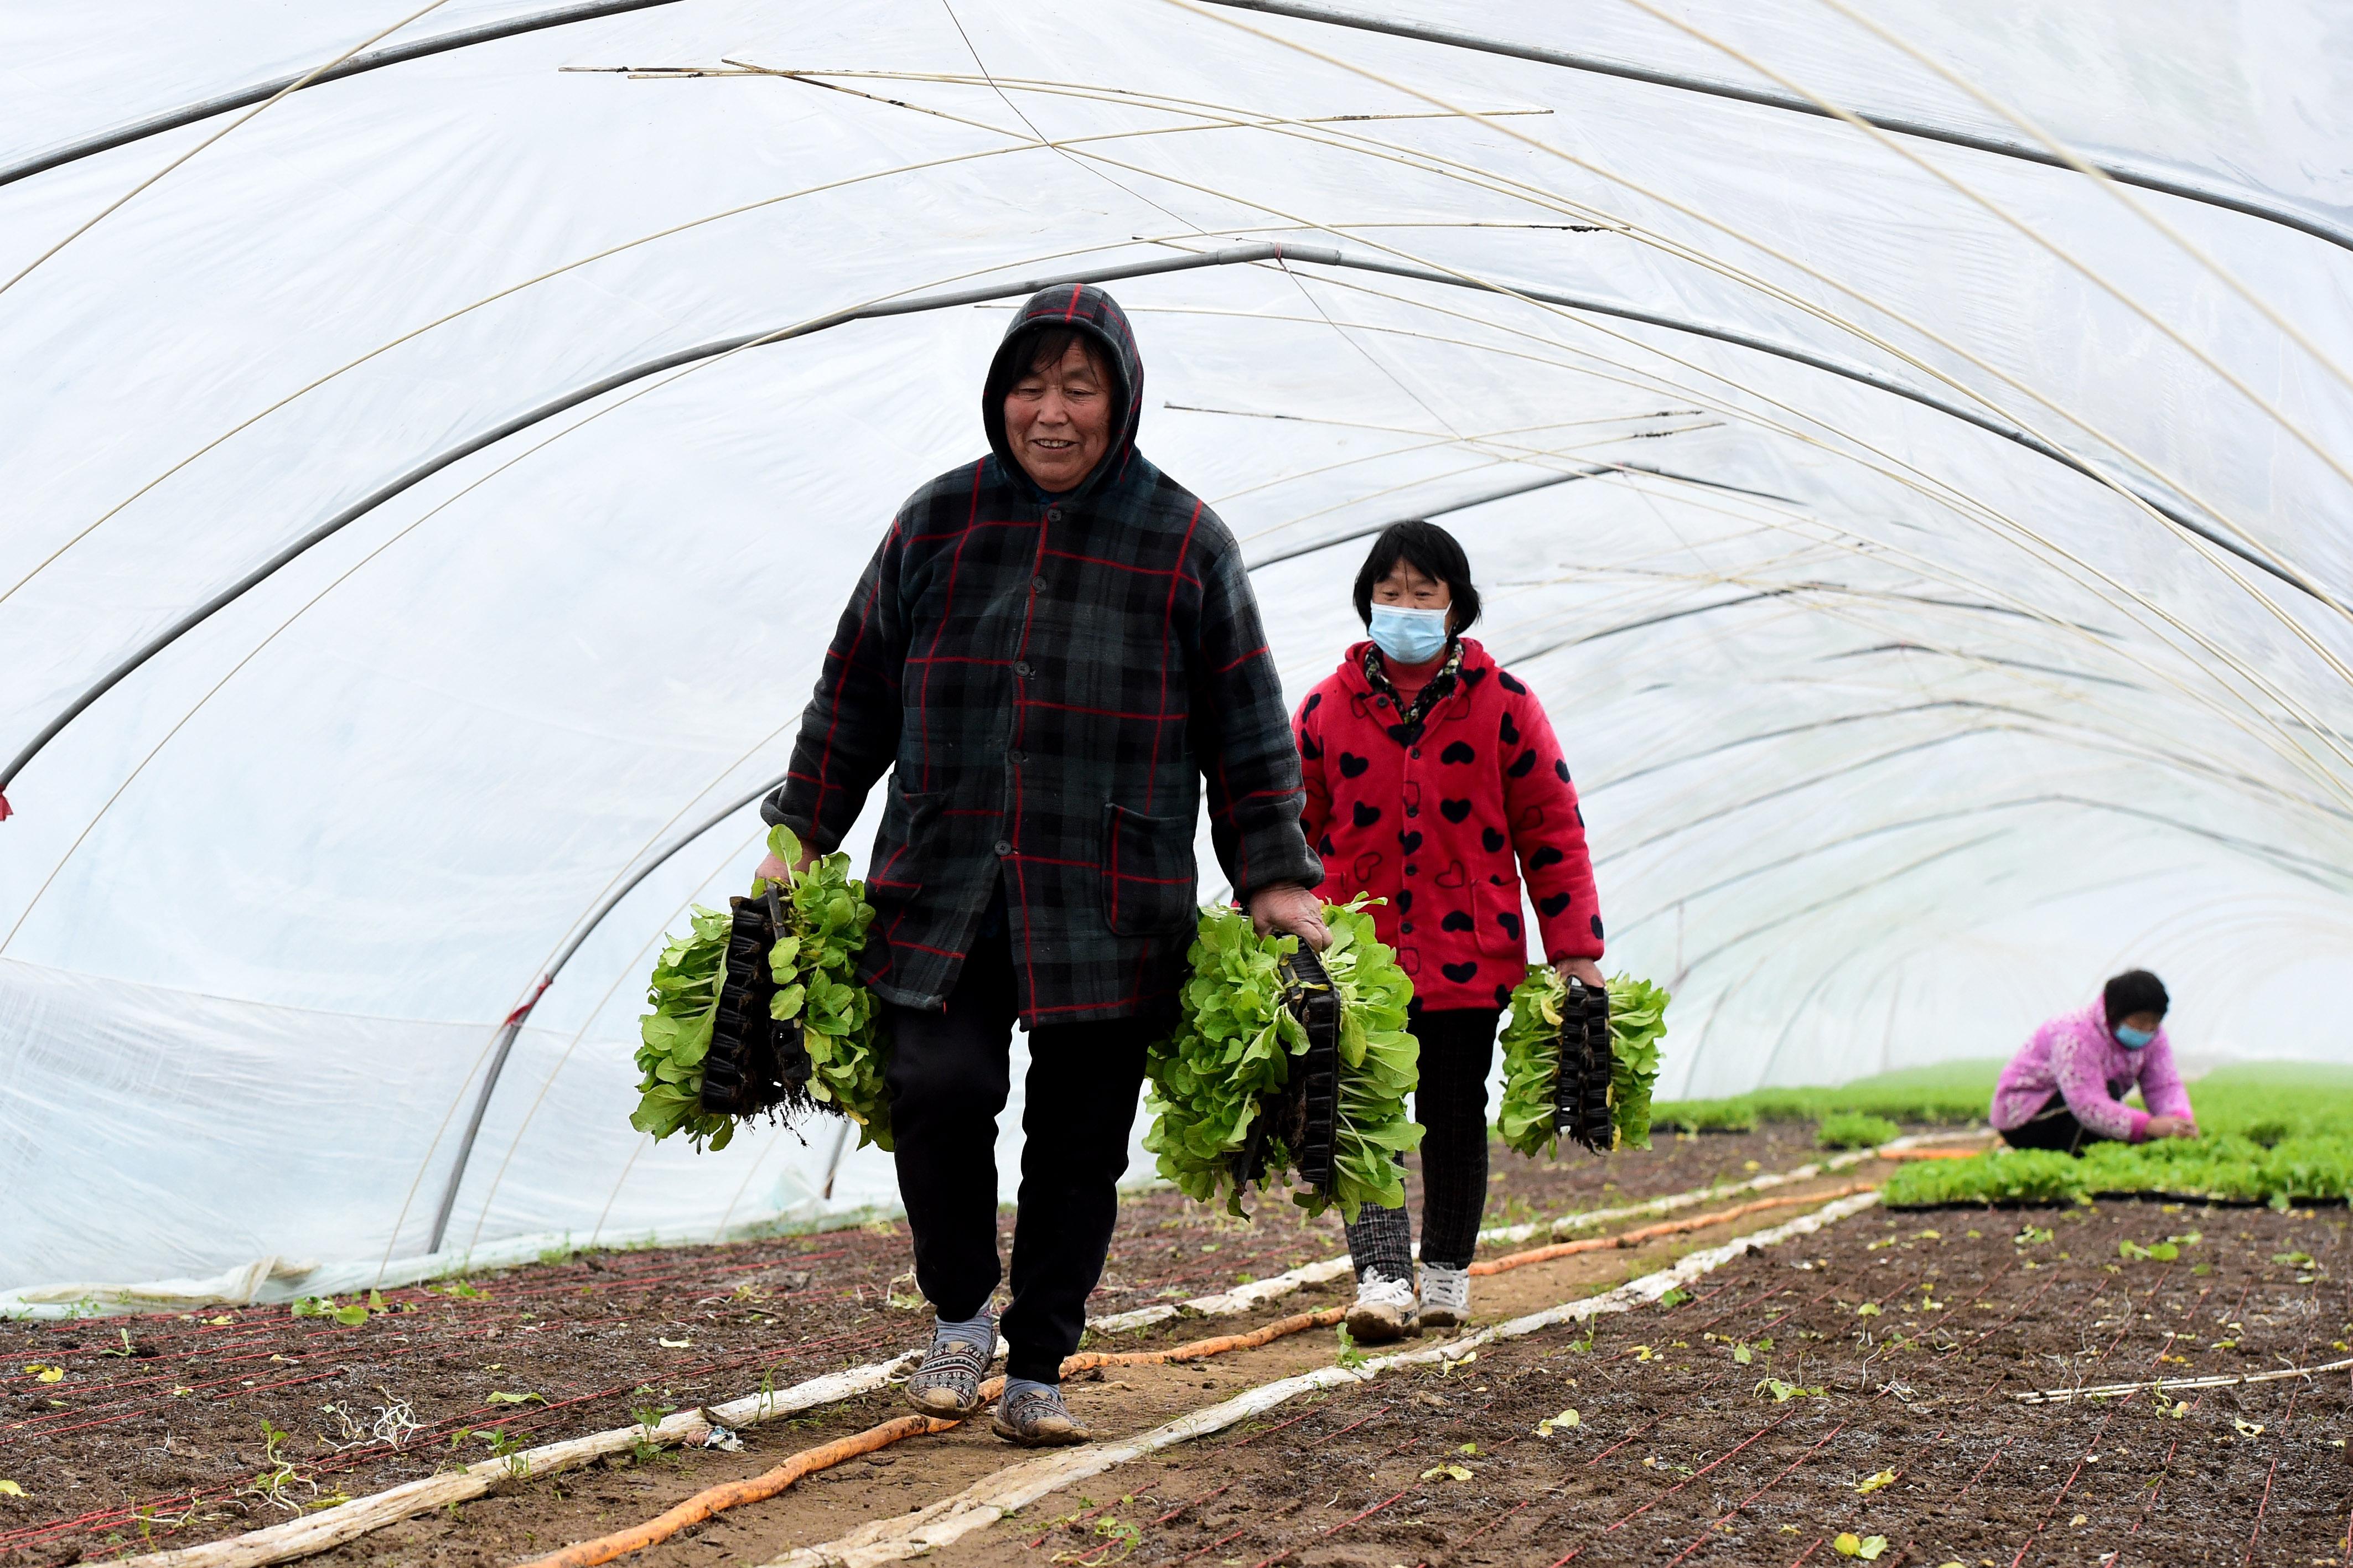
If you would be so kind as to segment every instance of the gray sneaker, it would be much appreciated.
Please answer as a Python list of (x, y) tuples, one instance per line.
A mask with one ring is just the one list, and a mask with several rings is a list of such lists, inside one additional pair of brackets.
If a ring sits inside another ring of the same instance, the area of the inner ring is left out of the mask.
[(962, 1419), (976, 1414), (983, 1406), (979, 1385), (995, 1349), (994, 1344), (976, 1344), (961, 1337), (934, 1341), (919, 1367), (905, 1384), (905, 1395), (912, 1407), (927, 1415), (946, 1419)]

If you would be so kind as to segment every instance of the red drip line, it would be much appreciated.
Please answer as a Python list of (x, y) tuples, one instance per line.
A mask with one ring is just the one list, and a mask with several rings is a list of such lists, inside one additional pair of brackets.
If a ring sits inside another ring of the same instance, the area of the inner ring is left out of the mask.
[(1167, 1523), (1187, 1510), (1218, 1496), (1229, 1489), (1236, 1482), (1228, 1482), (1208, 1493), (1181, 1504), (1150, 1522), (1155, 1527)]
[[(1517, 1512), (1532, 1505), (1532, 1500), (1524, 1500), (1486, 1525), (1464, 1538), (1457, 1546), (1464, 1545), (1494, 1530)], [(1428, 1568), (1425, 1563), (1420, 1568)]]
[(1993, 1466), (2015, 1439), (2015, 1434), (2005, 1437), (1989, 1458), (1955, 1497), (1956, 1502), (1978, 1483)]
[(1795, 1411), (1758, 1429), (1744, 1441), (1654, 1498), (1621, 1517), (1602, 1531), (1550, 1564), (1547, 1568), (1559, 1568), (1580, 1554), (1586, 1548), (1602, 1536), (1612, 1532), (1657, 1505), (1726, 1461), (1753, 1443), (1795, 1416)]
[(1358, 1522), (1385, 1509), (1408, 1495), (1413, 1489), (1409, 1487), (1349, 1518), (1316, 1532), (1320, 1540)]
[(2014, 1321), (2059, 1283), (2064, 1272), (2054, 1268), (2053, 1277), (2008, 1317), (1977, 1334), (1970, 1342), (1974, 1343)]
[(2158, 1473), (2158, 1481), (2128, 1535), (2135, 1535), (2155, 1507), (2160, 1496), (2163, 1481), (2180, 1440), (2178, 1436), (2172, 1442)]
[(1273, 1426), (1265, 1428), (1240, 1439), (1229, 1447), (1236, 1447), (1246, 1446), (1261, 1437), (1281, 1431), (1307, 1419), (1318, 1412), (1310, 1410)]
[(1705, 1331), (1736, 1312), (1752, 1309), (1789, 1289), (1787, 1284), (1778, 1284), (1753, 1300), (1732, 1308), (1696, 1326), (1692, 1331)]
[(2019, 1568), (2081, 1474), (2090, 1454), (2095, 1450), (2107, 1426), (2114, 1419), (2116, 1411), (2112, 1409), (2104, 1420), (2069, 1478), (2055, 1496), (2033, 1531), (2019, 1549), (2010, 1568)]
[(1789, 1568), (1801, 1568), (1813, 1555), (1829, 1537), (1820, 1537), (1801, 1552), (1799, 1556), (1792, 1562)]
[(1711, 1522), (1698, 1538), (1667, 1565), (1673, 1568), (1714, 1540), (1713, 1531), (1726, 1523), (1817, 1453), (1838, 1436), (1847, 1423), (1842, 1422), (1780, 1472), (1718, 1519)]
[(1383, 1405), (1358, 1420), (1322, 1437), (1307, 1446), (1311, 1448), (1317, 1447), (1361, 1426), (1396, 1407), (1393, 1404)]
[(1176, 1564), (1184, 1563), (1225, 1545), (1236, 1539), (1249, 1528), (1245, 1525), (1175, 1560)]
[(2252, 1563), (2256, 1542), (2260, 1536), (2262, 1522), (2272, 1490), (2278, 1461), (2275, 1458), (2267, 1471), (2265, 1487), (2255, 1521), (2254, 1531), (2251, 1536), (2245, 1556), (2242, 1560), (2242, 1568)]

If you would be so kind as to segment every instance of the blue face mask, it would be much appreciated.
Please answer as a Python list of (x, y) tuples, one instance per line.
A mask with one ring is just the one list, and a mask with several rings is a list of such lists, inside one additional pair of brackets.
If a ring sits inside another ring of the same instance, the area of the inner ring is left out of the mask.
[(1370, 608), (1369, 634), (1383, 654), (1392, 660), (1409, 666), (1425, 664), (1437, 658), (1448, 647), (1448, 611), (1375, 604)]
[(2119, 1025), (2114, 1028), (2115, 1037), (2119, 1044), (2128, 1049), (2138, 1049), (2146, 1047), (2154, 1039), (2154, 1031), (2142, 1031), (2126, 1026)]

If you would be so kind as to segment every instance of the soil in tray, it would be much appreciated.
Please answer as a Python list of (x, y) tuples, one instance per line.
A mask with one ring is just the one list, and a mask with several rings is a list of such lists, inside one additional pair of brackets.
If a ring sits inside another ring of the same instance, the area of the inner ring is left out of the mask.
[[(876, 1226), (711, 1247), (567, 1255), (518, 1268), (383, 1292), (361, 1323), (292, 1315), (286, 1306), (55, 1322), (0, 1322), (0, 1473), (26, 1495), (0, 1494), (0, 1564), (68, 1563), (153, 1543), (186, 1544), (287, 1519), (293, 1508), (378, 1490), (454, 1462), (628, 1424), (639, 1412), (693, 1407), (882, 1358), (920, 1342), (926, 1313), (915, 1307), (903, 1226)], [(1212, 1291), (1335, 1254), (1345, 1247), (1335, 1215), (1310, 1221), (1281, 1196), (1258, 1203), (1256, 1221), (1239, 1221), (1165, 1189), (1127, 1197), (1094, 1314)], [(1661, 1140), (1655, 1151), (1533, 1162), (1496, 1151), (1490, 1224), (1634, 1201), (1811, 1158), (1809, 1128), (1781, 1125), (1742, 1135)], [(299, 1483), (258, 1485), (282, 1459), (301, 1473)]]
[[(1837, 1538), (1903, 1564), (2342, 1563), (2353, 1480), (2345, 1455), (2348, 1374), (2075, 1404), (2021, 1405), (2019, 1390), (2309, 1365), (2350, 1354), (2344, 1210), (2290, 1215), (2118, 1202), (2068, 1211), (1866, 1215), (1820, 1236), (1727, 1265), (1678, 1306), (1597, 1319), (1593, 1334), (1557, 1330), (1489, 1347), (1452, 1372), (1419, 1371), (1285, 1409), (1220, 1438), (1121, 1468), (937, 1556), (944, 1563), (1323, 1564), (1825, 1564), (1843, 1562)], [(2194, 1233), (2175, 1261), (2120, 1258), (2118, 1246)]]

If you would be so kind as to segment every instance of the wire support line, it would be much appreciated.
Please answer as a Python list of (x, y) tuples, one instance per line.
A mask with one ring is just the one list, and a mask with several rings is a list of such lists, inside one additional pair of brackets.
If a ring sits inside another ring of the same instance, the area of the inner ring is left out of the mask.
[(425, 38), (356, 54), (323, 69), (276, 78), (155, 113), (127, 124), (75, 140), (0, 167), (0, 185), (5, 185), (70, 163), (263, 101), (405, 62), (524, 34), (677, 3), (673, 0), (585, 0), (581, 3), (500, 20)]
[[(1894, 321), (2069, 421), (2200, 506), (2253, 545), (2246, 531), (2133, 447), (1919, 320), (1765, 239), (1675, 198), (1672, 195), (1408, 83), (1229, 17), (1192, 0), (1165, 0), (1167, 4), (1412, 97), (1665, 206), (1749, 247)], [(1859, 337), (2000, 414), (2000, 405), (1876, 332), (1746, 269), (1627, 219), (1615, 219), (1614, 229)], [(2242, 579), (2241, 585), (2295, 637), (2350, 679), (2353, 670), (2300, 624)], [(2295, 583), (2343, 616), (2353, 618), (2353, 609), (2297, 573)], [(2101, 474), (2094, 478), (2156, 516), (2163, 516), (2131, 490)], [(1529, 186), (1530, 200), (1569, 207), (1565, 198), (1538, 197)], [(1401, 148), (1388, 147), (1388, 154), (1403, 160)], [(1448, 161), (1431, 159), (1443, 169)]]
[[(1999, 435), (2102, 483), (2121, 483), (2029, 433), (1870, 370), (1711, 323), (1686, 321), (1609, 301), (1550, 290), (1515, 288), (1324, 247), (1255, 242), (1045, 277), (878, 302), (826, 314), (782, 330), (737, 335), (675, 351), (610, 374), (476, 434), (415, 466), (309, 531), (160, 632), (90, 685), (31, 738), (0, 773), (0, 795), (58, 733), (121, 680), (197, 626), (318, 544), (435, 473), (548, 418), (649, 376), (752, 347), (789, 341), (856, 321), (994, 301), (1072, 282), (1098, 282), (1278, 259), (1375, 272), (1615, 316), (1723, 342), (1789, 360), (1922, 405)], [(2157, 498), (2142, 496), (2142, 500), (2187, 530), (2295, 586), (2306, 587), (2300, 577)], [(1660, 472), (1628, 463), (1624, 469)]]
[[(1797, 93), (1566, 50), (1516, 42), (1423, 23), (1384, 17), (1302, 0), (1200, 0), (1205, 4), (1379, 34), (1596, 74), (1826, 120), (1838, 115)], [(2250, 189), (2209, 184), (2132, 163), (2076, 159), (2042, 146), (1918, 118), (1857, 111), (1856, 117), (1878, 130), (2062, 170), (2085, 165), (2108, 180), (2265, 220), (2353, 252), (2353, 228)]]
[[(1258, 128), (1345, 152), (1358, 153), (1526, 200), (1537, 205), (1596, 216), (1596, 227), (1630, 237), (1668, 256), (1714, 272), (1875, 346), (2000, 416), (2000, 405), (1861, 324), (1733, 264), (1631, 221), (1459, 161), (1318, 124), (1311, 135), (1305, 122), (1261, 120)], [(2254, 546), (2244, 531), (2123, 441), (1917, 320), (1749, 234), (1617, 173), (1499, 122), (1496, 116), (1465, 108), (1385, 76), (1236, 21), (1226, 25), (1419, 99), (1449, 116), (1469, 120), (1676, 210), (1750, 246), (1899, 323), (2075, 425), (2197, 504)], [(1195, 100), (1054, 82), (989, 77), (986, 84), (1001, 91), (1007, 87), (1111, 101), (1149, 101), (1153, 107), (1175, 106), (1177, 111), (1229, 117), (1242, 111)], [(1085, 156), (1134, 174), (1152, 176), (1222, 199), (1241, 201), (1317, 231), (1339, 233), (1327, 226), (1306, 223), (1275, 206), (1090, 152)], [(772, 71), (778, 78), (847, 92), (821, 77), (846, 76), (970, 84), (978, 79), (941, 73)], [(2157, 507), (2144, 492), (2090, 467), (2078, 470), (2168, 521), (2182, 524), (2171, 507)], [(1499, 292), (1543, 303), (1540, 296), (1458, 270), (1431, 269), (1437, 281)], [(2350, 618), (2353, 610), (2302, 574), (2274, 564), (2264, 567)], [(1018, 135), (1001, 127), (891, 99), (858, 93), (877, 102), (970, 125), (1004, 136)], [(1408, 253), (1367, 240), (1405, 266), (1418, 264)], [(2280, 617), (2325, 658), (2331, 657), (2287, 617)], [(1168, 0), (1178, 8), (1195, 9), (1194, 0)], [(1997, 416), (1998, 433), (2014, 427)], [(2192, 530), (2211, 540), (2203, 528)]]
[(374, 44), (442, 7), (449, 0), (429, 0), (426, 5), (365, 38), (322, 66), (287, 80), (284, 85), (251, 107), (248, 113), (226, 125), (151, 174), (58, 239), (5, 281), (0, 281), (0, 294), (5, 294), (76, 240), (165, 177), (283, 99)]

